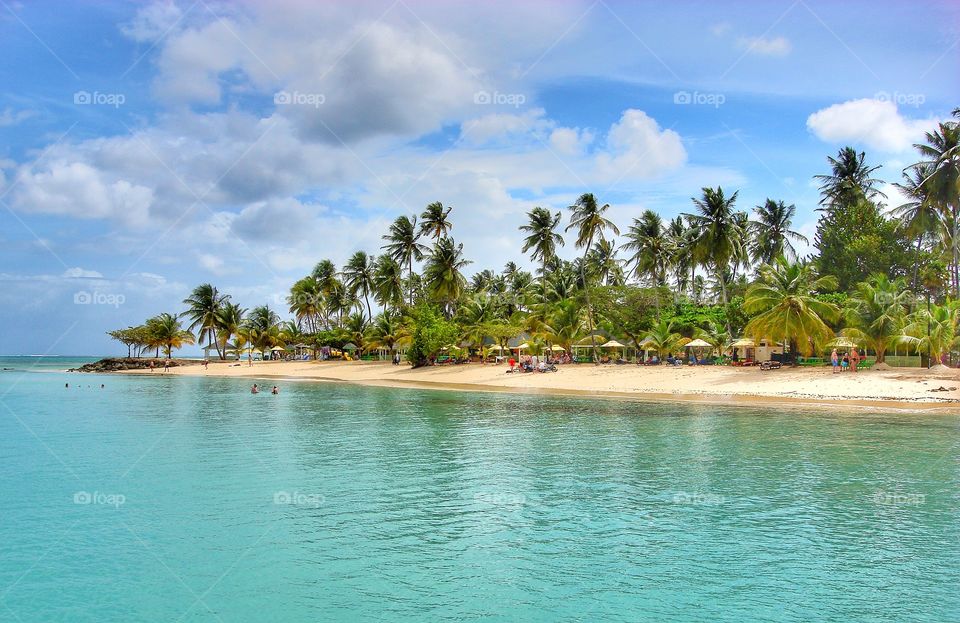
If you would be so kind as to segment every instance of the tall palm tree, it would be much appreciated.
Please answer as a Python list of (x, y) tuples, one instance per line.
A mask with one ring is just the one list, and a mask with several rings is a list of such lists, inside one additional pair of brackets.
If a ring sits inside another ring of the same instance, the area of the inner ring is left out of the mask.
[(696, 266), (692, 260), (690, 252), (691, 247), (692, 231), (686, 225), (683, 217), (679, 215), (669, 222), (666, 231), (668, 258), (668, 262), (672, 269), (678, 293), (686, 292), (692, 278), (692, 267)]
[(449, 217), (453, 207), (444, 207), (442, 203), (438, 201), (429, 204), (421, 215), (420, 234), (430, 237), (437, 241), (442, 237), (446, 237), (452, 228), (452, 224)]
[(586, 274), (586, 260), (596, 238), (604, 239), (604, 232), (609, 229), (618, 236), (620, 232), (616, 225), (604, 216), (610, 208), (609, 204), (599, 205), (593, 193), (584, 193), (568, 208), (571, 212), (571, 221), (565, 231), (575, 230), (577, 234), (576, 247), (584, 249), (580, 264), (581, 279), (584, 285), (584, 291), (587, 310), (588, 328), (590, 333), (592, 349), (591, 357), (596, 349), (595, 338), (593, 328), (593, 314)]
[(870, 177), (880, 166), (869, 167), (865, 163), (865, 152), (857, 153), (854, 148), (847, 146), (839, 151), (837, 158), (827, 157), (832, 172), (827, 175), (817, 175), (813, 178), (821, 182), (820, 190), (822, 198), (820, 204), (828, 207), (840, 204), (852, 204), (861, 196), (869, 200), (886, 196), (877, 189), (883, 180)]
[(385, 309), (398, 309), (402, 306), (404, 298), (404, 289), (402, 268), (398, 262), (388, 255), (381, 255), (375, 260), (373, 272), (373, 289), (375, 298), (380, 306)]
[(345, 265), (342, 273), (345, 285), (351, 296), (356, 297), (362, 295), (366, 304), (368, 319), (372, 321), (372, 310), (369, 298), (374, 289), (374, 266), (375, 258), (369, 256), (366, 252), (361, 250), (354, 253)]
[(929, 172), (922, 183), (927, 200), (939, 207), (943, 220), (950, 224), (953, 287), (955, 296), (960, 295), (960, 124), (951, 121), (940, 123), (936, 129), (925, 134), (925, 143), (913, 145), (924, 159), (913, 166), (922, 168)]
[(533, 249), (531, 256), (534, 261), (541, 260), (541, 288), (544, 300), (546, 300), (546, 287), (547, 263), (555, 256), (557, 247), (564, 245), (563, 237), (555, 231), (559, 225), (562, 218), (561, 212), (552, 213), (548, 210), (540, 207), (535, 207), (528, 214), (528, 223), (520, 226), (519, 230), (528, 234), (524, 241), (522, 249), (523, 254)]
[(382, 248), (387, 251), (390, 257), (400, 264), (407, 267), (409, 283), (409, 304), (413, 305), (413, 261), (421, 261), (428, 250), (427, 246), (419, 242), (421, 234), (417, 229), (417, 216), (408, 217), (404, 215), (396, 218), (391, 225), (388, 233), (381, 238), (387, 242)]
[(918, 164), (908, 168), (902, 172), (903, 182), (893, 184), (908, 198), (907, 202), (894, 208), (892, 213), (907, 234), (916, 238), (916, 258), (911, 288), (916, 292), (918, 281), (920, 250), (924, 241), (928, 240), (945, 243), (950, 239), (949, 221), (934, 202), (930, 201), (924, 181), (934, 172), (931, 166)]
[(194, 334), (182, 328), (178, 315), (167, 313), (163, 313), (148, 320), (146, 324), (151, 337), (152, 345), (164, 349), (167, 359), (171, 357), (173, 349), (178, 349), (187, 344), (195, 344)]
[(217, 315), (224, 302), (230, 299), (230, 295), (223, 295), (218, 292), (217, 288), (208, 283), (196, 286), (189, 297), (182, 301), (189, 308), (179, 316), (192, 320), (187, 330), (192, 331), (198, 331), (198, 338), (200, 342), (206, 341), (209, 346), (215, 346), (219, 359), (223, 359), (224, 355), (216, 338), (218, 328)]
[(600, 285), (613, 286), (621, 286), (626, 283), (621, 260), (617, 257), (618, 249), (610, 240), (600, 239), (594, 245), (587, 257), (586, 269), (589, 275), (595, 279)]
[(769, 264), (778, 256), (783, 255), (791, 260), (798, 260), (798, 254), (791, 241), (808, 243), (808, 239), (798, 232), (791, 230), (792, 221), (796, 212), (796, 206), (792, 204), (788, 206), (782, 201), (776, 201), (768, 198), (763, 205), (754, 207), (756, 219), (750, 223), (752, 238), (750, 250), (753, 261), (760, 263)]
[(316, 333), (319, 329), (319, 321), (325, 309), (322, 289), (317, 281), (312, 275), (296, 281), (291, 287), (290, 293), (287, 298), (289, 309), (299, 323), (304, 324), (310, 333)]
[(755, 315), (747, 324), (744, 331), (755, 340), (770, 339), (776, 342), (788, 342), (794, 352), (795, 344), (805, 354), (810, 354), (815, 347), (820, 346), (833, 339), (834, 333), (826, 322), (835, 322), (840, 317), (840, 310), (835, 304), (819, 300), (814, 294), (835, 289), (838, 281), (832, 276), (818, 277), (809, 263), (804, 262), (790, 263), (781, 255), (771, 264), (762, 265), (759, 269), (759, 279), (748, 289), (744, 304), (744, 312)]
[(649, 286), (655, 289), (655, 302), (658, 320), (660, 316), (659, 288), (666, 284), (666, 274), (670, 261), (671, 251), (670, 247), (671, 241), (659, 215), (651, 210), (645, 210), (639, 219), (635, 218), (625, 234), (626, 241), (621, 247), (633, 253), (626, 261), (631, 267), (633, 275), (640, 281), (646, 281)]
[(322, 292), (326, 295), (334, 286), (334, 282), (337, 281), (337, 270), (335, 264), (327, 258), (317, 263), (312, 272), (311, 275), (317, 282)]
[[(742, 251), (734, 207), (739, 191), (726, 198), (721, 187), (714, 189), (705, 187), (701, 198), (691, 198), (697, 211), (692, 214), (684, 214), (693, 230), (693, 250), (694, 261), (712, 268), (721, 286), (722, 301), (724, 305), (728, 303), (725, 272), (730, 266), (732, 258), (739, 256)], [(726, 331), (731, 332), (728, 318)]]
[(877, 363), (884, 363), (885, 353), (890, 346), (901, 340), (907, 312), (912, 301), (912, 295), (901, 279), (891, 280), (885, 274), (874, 274), (866, 281), (858, 284), (850, 306), (845, 311), (845, 318), (850, 326), (843, 331), (844, 335), (863, 341), (869, 349), (874, 350)]
[(393, 351), (395, 347), (409, 338), (409, 330), (404, 326), (402, 317), (397, 313), (389, 310), (385, 310), (375, 318), (368, 330), (371, 346), (377, 346)]
[(462, 295), (466, 286), (466, 280), (461, 271), (472, 262), (463, 258), (463, 244), (456, 244), (452, 238), (443, 237), (438, 240), (424, 268), (424, 275), (427, 290), (432, 298), (442, 305), (448, 319), (452, 316), (455, 303)]

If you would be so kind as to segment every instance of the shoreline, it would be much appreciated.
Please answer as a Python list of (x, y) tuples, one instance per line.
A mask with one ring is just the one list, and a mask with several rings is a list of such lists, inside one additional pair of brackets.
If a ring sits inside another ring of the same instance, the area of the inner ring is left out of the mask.
[(566, 365), (557, 373), (506, 374), (506, 365), (470, 364), (425, 368), (413, 370), (406, 366), (393, 366), (388, 362), (257, 362), (252, 366), (212, 361), (207, 371), (201, 366), (176, 367), (165, 374), (159, 371), (129, 370), (108, 373), (147, 376), (204, 376), (220, 378), (262, 379), (271, 381), (343, 383), (377, 387), (589, 398), (636, 401), (748, 406), (814, 407), (822, 409), (865, 409), (884, 411), (960, 414), (960, 371), (951, 369), (931, 372), (919, 369), (865, 370), (834, 375), (827, 369), (791, 368), (762, 372), (756, 368), (698, 367), (673, 368), (661, 367)]

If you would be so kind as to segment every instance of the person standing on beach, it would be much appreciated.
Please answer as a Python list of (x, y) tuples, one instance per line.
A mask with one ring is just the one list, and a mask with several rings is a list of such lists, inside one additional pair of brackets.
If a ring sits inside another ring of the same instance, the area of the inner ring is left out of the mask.
[(832, 351), (831, 356), (832, 371), (835, 374), (839, 372), (839, 356), (835, 347)]
[(858, 365), (861, 359), (860, 355), (856, 347), (854, 347), (851, 352), (850, 357), (850, 368), (853, 373), (857, 372)]
[(149, 363), (149, 370), (151, 373), (153, 372), (155, 368), (155, 364), (153, 360), (150, 360)]
[(166, 373), (169, 371), (169, 365), (170, 361), (168, 357), (167, 359), (164, 360), (164, 367), (163, 372)]

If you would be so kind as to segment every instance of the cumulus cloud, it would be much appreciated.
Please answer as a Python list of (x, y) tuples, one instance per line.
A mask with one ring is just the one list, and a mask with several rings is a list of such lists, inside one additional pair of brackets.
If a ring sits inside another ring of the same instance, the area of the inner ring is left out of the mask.
[(754, 37), (742, 37), (738, 39), (737, 44), (749, 54), (780, 57), (788, 55), (792, 49), (792, 45), (788, 39), (782, 36), (773, 37), (758, 36)]
[(592, 142), (594, 137), (593, 133), (589, 130), (577, 128), (560, 127), (553, 130), (549, 138), (551, 148), (558, 153), (562, 155), (569, 156), (578, 155)]
[(886, 152), (896, 152), (910, 149), (912, 144), (921, 141), (924, 132), (937, 124), (935, 119), (909, 119), (901, 115), (893, 102), (874, 99), (859, 99), (836, 104), (811, 114), (807, 120), (807, 126), (813, 134), (825, 142), (853, 142)]
[(629, 108), (623, 114), (618, 122), (612, 125), (607, 137), (607, 150), (597, 156), (597, 165), (601, 179), (616, 180), (629, 175), (643, 177), (653, 177), (680, 166), (686, 161), (686, 152), (678, 133), (670, 129), (661, 129), (658, 123), (643, 111)]
[(503, 139), (525, 134), (538, 135), (554, 125), (551, 121), (545, 118), (545, 110), (541, 108), (534, 108), (518, 114), (510, 113), (493, 113), (477, 118), (471, 119), (462, 123), (460, 135), (461, 139), (472, 144), (482, 144), (499, 139)]

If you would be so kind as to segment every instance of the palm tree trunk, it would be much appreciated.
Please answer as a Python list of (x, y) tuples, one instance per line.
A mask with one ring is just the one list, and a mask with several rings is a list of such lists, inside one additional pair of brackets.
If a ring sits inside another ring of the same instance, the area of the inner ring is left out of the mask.
[(920, 248), (923, 236), (923, 234), (918, 236), (916, 247), (915, 256), (916, 254), (912, 286), (911, 290), (916, 291), (917, 282), (918, 280), (919, 258)]
[(718, 279), (721, 286), (721, 293), (723, 305), (724, 306), (725, 322), (728, 335), (732, 335), (731, 327), (728, 314), (727, 313), (727, 306), (728, 304), (726, 286), (724, 278), (722, 274), (720, 274), (719, 266), (717, 266)]
[(589, 287), (586, 276), (586, 262), (587, 256), (592, 245), (593, 237), (591, 236), (588, 243), (585, 247), (584, 254), (581, 263), (581, 277), (583, 284), (587, 310), (588, 329), (591, 340), (591, 357), (596, 366), (599, 364), (595, 351), (596, 347), (593, 325), (592, 307), (589, 292)]
[(372, 323), (372, 311), (369, 300), (369, 293), (365, 294), (365, 299), (366, 305), (368, 312), (368, 321)]

